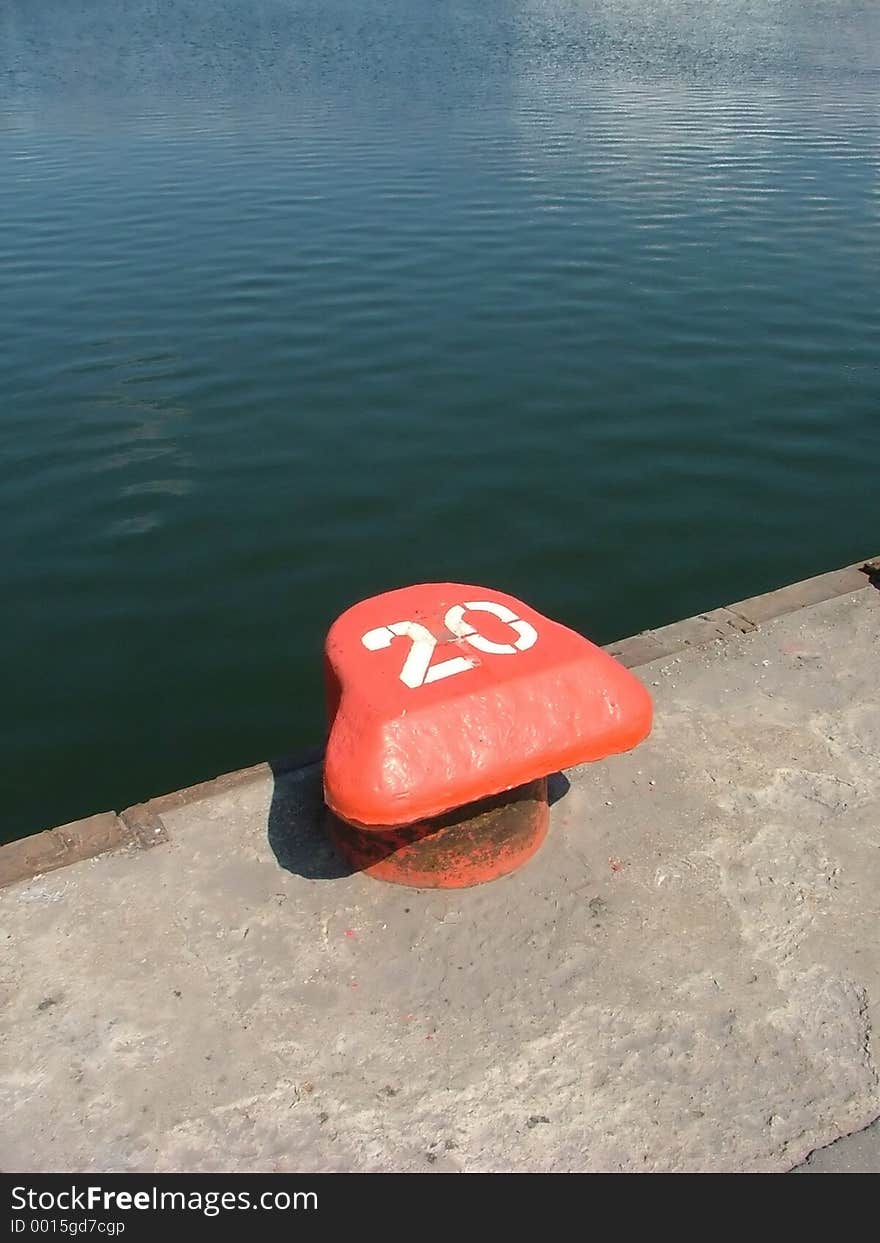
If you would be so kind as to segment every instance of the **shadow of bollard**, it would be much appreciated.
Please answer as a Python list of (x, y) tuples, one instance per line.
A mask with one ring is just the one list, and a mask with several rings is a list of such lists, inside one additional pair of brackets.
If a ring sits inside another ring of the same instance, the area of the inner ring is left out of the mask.
[(564, 799), (570, 790), (571, 786), (570, 782), (567, 777), (563, 772), (557, 772), (549, 775), (547, 779), (548, 785), (548, 801), (551, 808), (555, 804)]
[[(268, 819), (268, 842), (280, 867), (309, 880), (339, 880), (351, 875), (357, 870), (341, 857), (328, 834), (326, 824), (327, 812), (323, 800), (322, 761), (318, 759), (304, 766), (292, 768), (282, 763), (272, 763), (273, 789)], [(564, 773), (558, 772), (548, 777), (548, 800), (551, 806), (563, 799), (570, 789), (570, 783)]]
[(273, 789), (268, 818), (268, 842), (281, 868), (309, 880), (338, 880), (353, 874), (353, 869), (340, 857), (326, 832), (322, 782), (322, 761), (318, 760), (304, 767), (293, 769), (272, 763)]

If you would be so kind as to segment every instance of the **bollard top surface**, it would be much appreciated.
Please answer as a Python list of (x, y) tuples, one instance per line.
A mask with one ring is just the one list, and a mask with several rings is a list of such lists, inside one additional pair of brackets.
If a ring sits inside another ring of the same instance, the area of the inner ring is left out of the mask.
[(632, 748), (650, 732), (653, 705), (645, 686), (627, 669), (587, 639), (504, 593), (471, 584), (418, 584), (364, 600), (341, 614), (326, 636), (325, 655), (329, 732), (324, 771), (325, 799), (334, 812), (351, 823), (365, 827), (410, 824), (562, 769)]

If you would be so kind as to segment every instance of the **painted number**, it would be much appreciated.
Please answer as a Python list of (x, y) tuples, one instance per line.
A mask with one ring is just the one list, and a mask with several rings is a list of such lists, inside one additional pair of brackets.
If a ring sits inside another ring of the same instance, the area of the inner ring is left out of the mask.
[[(448, 631), (480, 652), (498, 655), (512, 655), (531, 648), (539, 636), (531, 624), (522, 620), (507, 606), (491, 601), (476, 601), (450, 607), (445, 616), (444, 625)], [(401, 621), (371, 630), (362, 636), (362, 643), (370, 652), (388, 648), (397, 636), (410, 639), (411, 646), (399, 676), (405, 685), (413, 689), (466, 671), (476, 664), (474, 658), (457, 656), (435, 664), (431, 663), (438, 640), (426, 627), (417, 622)], [(463, 618), (466, 611), (473, 611), (490, 613), (509, 625), (516, 637), (512, 643), (497, 643), (488, 639)]]

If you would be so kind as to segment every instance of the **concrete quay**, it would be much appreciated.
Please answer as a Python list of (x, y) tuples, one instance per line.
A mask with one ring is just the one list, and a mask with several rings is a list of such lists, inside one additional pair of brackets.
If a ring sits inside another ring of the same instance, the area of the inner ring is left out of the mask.
[(0, 848), (0, 1105), (0, 1168), (9, 1171), (696, 1171), (879, 1170), (880, 1080), (880, 574), (871, 561), (608, 646), (648, 684), (657, 705), (654, 732), (638, 750), (557, 777), (550, 835), (539, 854), (519, 872), (486, 886), (460, 891), (406, 890), (347, 873), (321, 828), (320, 759), (259, 766), (115, 814), (110, 812)]

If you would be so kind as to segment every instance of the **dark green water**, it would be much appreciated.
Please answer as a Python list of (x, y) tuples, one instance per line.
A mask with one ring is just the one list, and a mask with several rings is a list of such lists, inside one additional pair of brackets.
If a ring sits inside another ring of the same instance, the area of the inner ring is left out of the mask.
[(602, 642), (880, 551), (880, 361), (880, 6), (873, 0), (100, 0), (0, 0), (0, 493), (3, 503), (4, 696), (2, 838), (130, 802), (318, 740), (322, 731), (321, 642), (329, 621), (354, 599), (412, 581), (450, 577), (507, 589)]

